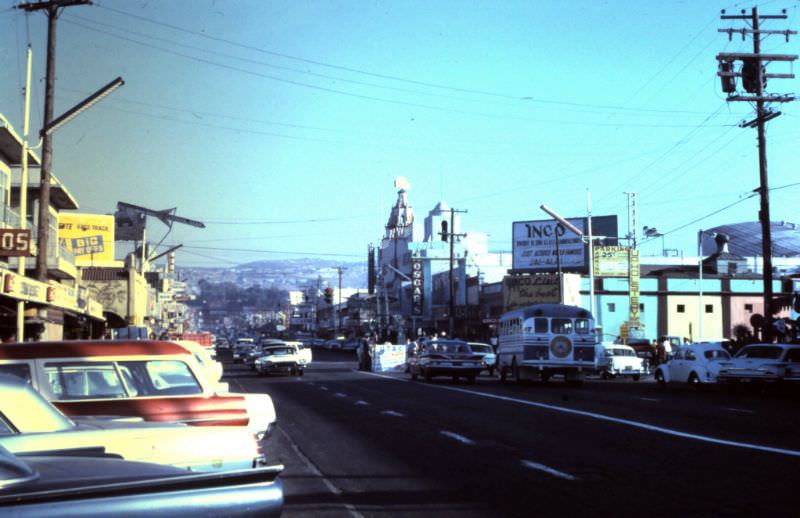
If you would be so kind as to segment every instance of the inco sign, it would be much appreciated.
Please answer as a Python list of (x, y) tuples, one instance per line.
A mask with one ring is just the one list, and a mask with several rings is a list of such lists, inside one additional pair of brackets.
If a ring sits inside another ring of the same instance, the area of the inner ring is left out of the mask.
[(424, 312), (424, 285), (423, 262), (419, 260), (412, 260), (412, 267), (412, 316), (423, 316)]
[(31, 234), (30, 230), (24, 229), (12, 229), (4, 228), (0, 230), (0, 256), (8, 257), (12, 256), (16, 257), (31, 256)]

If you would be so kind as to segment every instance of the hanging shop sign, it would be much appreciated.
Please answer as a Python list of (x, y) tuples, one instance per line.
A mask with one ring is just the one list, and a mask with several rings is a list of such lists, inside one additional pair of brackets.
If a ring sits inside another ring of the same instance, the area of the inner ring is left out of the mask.
[(59, 225), (58, 235), (60, 244), (75, 255), (76, 266), (103, 266), (114, 262), (114, 246), (115, 236), (114, 217), (110, 215), (61, 213), (59, 217)]
[(32, 255), (31, 240), (31, 231), (27, 229), (18, 229), (4, 228), (0, 230), (0, 256), (7, 257), (23, 257)]

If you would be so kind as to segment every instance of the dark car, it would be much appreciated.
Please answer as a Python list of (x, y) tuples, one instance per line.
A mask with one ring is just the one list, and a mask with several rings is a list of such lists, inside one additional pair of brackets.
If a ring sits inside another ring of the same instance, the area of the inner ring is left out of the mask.
[(277, 476), (284, 467), (274, 466), (250, 470), (195, 474), (178, 468), (156, 464), (128, 461), (104, 456), (102, 450), (95, 452), (54, 451), (16, 457), (0, 446), (0, 514), (4, 517), (34, 517), (112, 516), (116, 518), (137, 517), (190, 516), (195, 517), (244, 516), (279, 517), (283, 504), (283, 488)]
[(477, 376), (485, 367), (482, 362), (483, 355), (474, 353), (466, 342), (458, 340), (435, 340), (421, 346), (421, 349), (412, 352), (408, 359), (408, 370), (414, 380), (421, 376), (427, 381), (437, 376), (447, 376), (452, 377), (453, 381), (457, 381), (461, 377), (465, 377), (469, 383), (474, 383)]

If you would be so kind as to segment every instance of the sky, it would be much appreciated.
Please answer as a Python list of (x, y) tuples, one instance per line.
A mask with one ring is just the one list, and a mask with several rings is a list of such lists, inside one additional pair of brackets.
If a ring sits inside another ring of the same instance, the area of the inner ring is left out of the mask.
[[(225, 266), (251, 261), (306, 256), (348, 261), (364, 260), (368, 243), (379, 242), (396, 196), (393, 180), (402, 175), (412, 184), (407, 197), (421, 219), (440, 199), (468, 213), (462, 216), (464, 230), (489, 233), (490, 250), (511, 251), (512, 221), (548, 219), (538, 207), (544, 203), (566, 217), (585, 217), (589, 192), (594, 215), (618, 215), (621, 235), (627, 233), (627, 191), (636, 193), (638, 235), (646, 225), (666, 234), (663, 239), (640, 240), (642, 254), (660, 254), (662, 246), (695, 255), (698, 229), (758, 219), (758, 156), (755, 130), (738, 128), (739, 121), (753, 119), (752, 105), (726, 101), (717, 76), (717, 52), (752, 51), (751, 41), (718, 33), (717, 28), (742, 27), (742, 22), (719, 19), (721, 8), (736, 13), (755, 4), (651, 0), (612, 1), (282, 0), (95, 0), (93, 5), (66, 8), (58, 21), (55, 113), (60, 114), (119, 75), (126, 84), (61, 129), (54, 136), (53, 172), (77, 198), (82, 212), (113, 213), (117, 200), (158, 209), (177, 207), (177, 214), (205, 222), (207, 229), (175, 225), (170, 232), (158, 221), (148, 223), (148, 236), (162, 247), (179, 244), (178, 266)], [(0, 111), (21, 133), (26, 45), (33, 48), (32, 128), (37, 132), (42, 120), (46, 39), (46, 16), (14, 9), (15, 1), (0, 0)], [(772, 220), (797, 222), (799, 103), (774, 106), (784, 113), (766, 126)], [(767, 21), (768, 29), (798, 29), (798, 0), (759, 2), (762, 15), (787, 10), (788, 19)], [(798, 37), (771, 36), (762, 43), (762, 52), (798, 53)], [(766, 89), (774, 94), (798, 92), (798, 79), (771, 79)], [(788, 64), (774, 63), (769, 72), (791, 72)]]

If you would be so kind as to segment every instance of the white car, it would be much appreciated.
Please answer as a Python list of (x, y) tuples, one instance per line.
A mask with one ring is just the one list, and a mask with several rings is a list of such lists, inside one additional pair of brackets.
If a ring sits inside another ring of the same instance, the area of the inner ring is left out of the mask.
[(717, 378), (721, 371), (732, 365), (730, 354), (716, 342), (701, 342), (692, 344), (684, 345), (674, 353), (672, 359), (656, 368), (654, 375), (659, 386), (663, 387), (668, 383), (687, 383), (694, 386), (698, 386), (702, 384), (713, 384), (717, 382)]
[(482, 355), (482, 364), (488, 372), (490, 376), (493, 376), (496, 366), (497, 357), (492, 346), (484, 343), (468, 342), (468, 344), (473, 353)]
[(729, 366), (720, 372), (718, 381), (729, 383), (773, 383), (783, 381), (796, 381), (800, 379), (800, 345), (792, 344), (767, 343), (747, 345), (737, 352)]
[(149, 423), (138, 420), (121, 420), (90, 418), (69, 419), (48, 402), (25, 381), (15, 376), (0, 374), (0, 445), (15, 454), (72, 450), (98, 450), (102, 448), (106, 454), (118, 455), (127, 460), (154, 462), (179, 467), (193, 471), (222, 471), (254, 468), (264, 463), (264, 457), (255, 435), (243, 427), (196, 427), (173, 423)]
[(260, 356), (254, 360), (254, 368), (260, 375), (275, 373), (285, 373), (293, 375), (302, 376), (306, 365), (305, 359), (300, 356), (299, 352), (295, 346), (284, 344), (264, 347)]
[(596, 345), (596, 356), (597, 368), (602, 374), (604, 379), (613, 378), (619, 376), (630, 376), (634, 381), (638, 381), (642, 376), (647, 374), (647, 370), (644, 364), (643, 358), (638, 357), (635, 350), (631, 347), (623, 344), (617, 344), (605, 342)]
[(198, 363), (206, 373), (211, 381), (219, 382), (218, 391), (229, 391), (229, 385), (220, 381), (223, 375), (223, 365), (211, 357), (209, 349), (196, 342), (187, 340), (175, 340), (175, 342), (190, 351), (194, 356)]
[(307, 366), (312, 362), (313, 356), (311, 348), (307, 344), (300, 341), (287, 341), (286, 344), (290, 346), (294, 346), (297, 350), (299, 355), (305, 362), (305, 366)]

